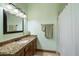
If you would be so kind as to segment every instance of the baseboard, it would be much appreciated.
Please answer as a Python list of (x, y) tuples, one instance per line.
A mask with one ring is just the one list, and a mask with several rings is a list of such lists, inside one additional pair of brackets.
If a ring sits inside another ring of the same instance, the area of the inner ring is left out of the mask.
[(49, 52), (56, 53), (56, 51), (47, 50), (41, 49), (36, 49), (36, 51), (38, 51)]
[(61, 54), (57, 51), (55, 51), (53, 50), (54, 51), (48, 50), (40, 49), (36, 49), (36, 51), (48, 52), (53, 53), (57, 53), (58, 55), (59, 57), (60, 55)]

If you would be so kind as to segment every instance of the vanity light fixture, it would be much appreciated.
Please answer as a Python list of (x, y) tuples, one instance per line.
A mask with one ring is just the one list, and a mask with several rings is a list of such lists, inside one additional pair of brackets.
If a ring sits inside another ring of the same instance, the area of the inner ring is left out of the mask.
[(4, 3), (6, 4), (3, 4), (3, 9), (9, 12), (13, 10), (15, 7), (11, 5), (7, 4), (9, 3)]
[(15, 9), (14, 8), (14, 6), (8, 4), (4, 7), (7, 8), (9, 10)]
[(19, 13), (19, 10), (17, 9), (12, 10), (17, 14)]
[(7, 3), (9, 4), (4, 4), (3, 8), (7, 11), (12, 14), (16, 14), (14, 15), (18, 16), (22, 18), (25, 18), (26, 16), (26, 15), (21, 9), (17, 7), (13, 4), (11, 3)]
[(23, 13), (19, 13), (19, 16), (22, 17), (23, 17), (24, 14)]
[(26, 15), (21, 16), (24, 18), (26, 18)]

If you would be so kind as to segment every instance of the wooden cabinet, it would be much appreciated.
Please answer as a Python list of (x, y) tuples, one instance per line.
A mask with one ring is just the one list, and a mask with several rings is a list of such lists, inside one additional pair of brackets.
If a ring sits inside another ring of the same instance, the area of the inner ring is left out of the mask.
[(15, 54), (17, 56), (24, 56), (25, 52), (24, 54), (24, 48), (22, 49)]
[(25, 56), (31, 56), (35, 54), (36, 48), (36, 39), (35, 39), (32, 41), (27, 45), (26, 45), (25, 50), (24, 53), (25, 51)]
[(36, 40), (38, 39), (35, 39), (33, 40), (29, 43), (23, 48), (18, 52), (17, 51), (16, 55), (21, 56), (31, 56), (35, 54), (36, 48)]

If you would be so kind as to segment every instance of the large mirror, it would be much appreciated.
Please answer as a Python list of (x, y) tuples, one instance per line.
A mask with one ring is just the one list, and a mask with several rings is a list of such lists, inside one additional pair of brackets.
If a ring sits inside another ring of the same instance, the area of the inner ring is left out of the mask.
[(24, 28), (23, 30), (24, 26), (24, 23), (23, 18), (20, 17), (10, 13), (4, 10), (3, 11), (3, 27), (4, 25), (3, 30), (4, 28), (3, 33), (5, 34), (12, 33), (16, 33), (23, 32)]

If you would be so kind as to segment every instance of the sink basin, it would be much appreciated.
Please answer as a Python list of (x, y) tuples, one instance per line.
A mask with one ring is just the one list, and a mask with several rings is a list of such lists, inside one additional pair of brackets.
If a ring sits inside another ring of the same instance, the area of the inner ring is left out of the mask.
[(30, 41), (28, 40), (21, 40), (16, 42), (18, 43), (16, 44), (24, 44)]

